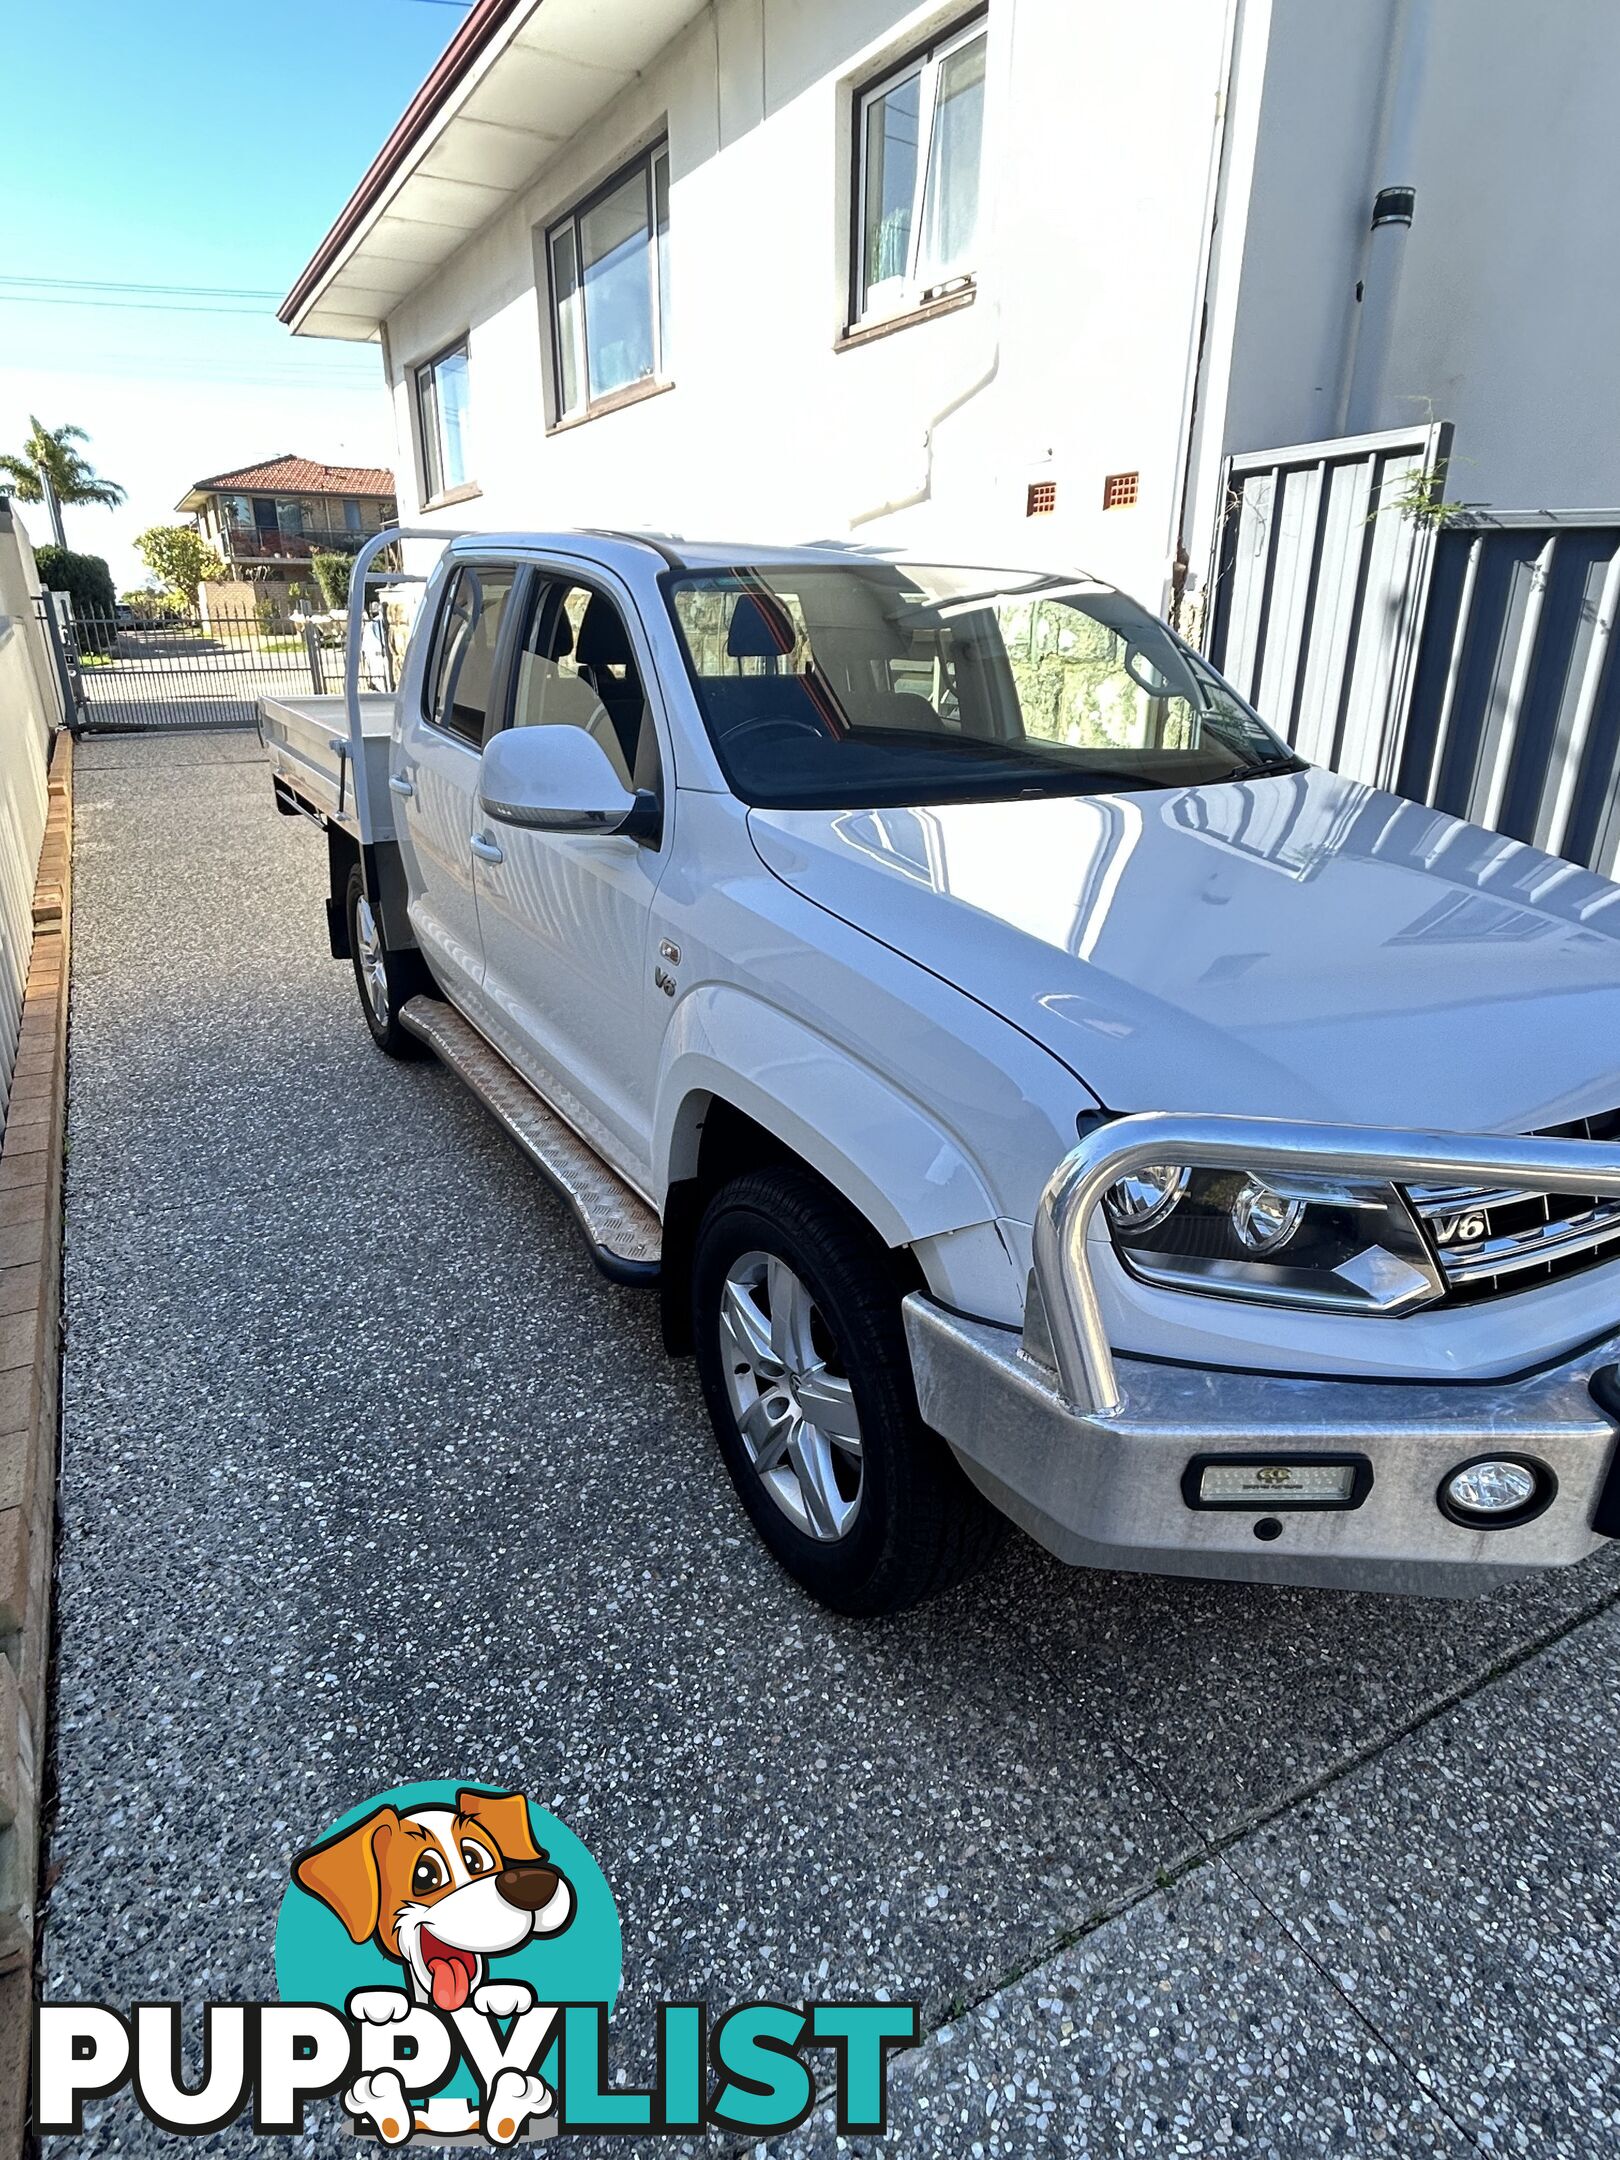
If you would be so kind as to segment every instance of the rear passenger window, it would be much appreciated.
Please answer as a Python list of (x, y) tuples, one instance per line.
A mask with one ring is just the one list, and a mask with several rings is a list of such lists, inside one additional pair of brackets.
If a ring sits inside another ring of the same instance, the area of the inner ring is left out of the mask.
[(426, 718), (476, 748), (481, 747), (491, 696), (501, 622), (516, 576), (511, 568), (465, 565), (454, 571), (439, 618), (425, 701)]

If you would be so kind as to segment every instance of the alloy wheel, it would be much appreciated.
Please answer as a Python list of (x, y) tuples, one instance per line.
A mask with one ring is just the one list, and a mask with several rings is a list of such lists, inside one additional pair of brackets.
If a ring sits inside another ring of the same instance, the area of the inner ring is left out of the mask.
[(847, 1535), (859, 1506), (864, 1480), (863, 1444), (852, 1391), (835, 1342), (807, 1286), (786, 1260), (755, 1250), (741, 1256), (728, 1271), (721, 1291), (719, 1327), (727, 1393), (751, 1466), (774, 1501), (803, 1533), (821, 1542), (834, 1542)]
[(389, 1021), (389, 990), (385, 950), (380, 930), (368, 898), (362, 893), (357, 902), (355, 928), (360, 977), (372, 1012), (379, 1026), (386, 1028)]

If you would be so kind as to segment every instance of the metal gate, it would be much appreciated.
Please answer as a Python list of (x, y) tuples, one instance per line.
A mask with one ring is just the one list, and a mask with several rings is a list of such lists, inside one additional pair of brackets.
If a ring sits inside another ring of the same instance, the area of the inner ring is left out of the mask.
[(1234, 456), (1227, 461), (1209, 615), (1208, 646), (1216, 665), (1303, 757), (1378, 784), (1395, 784), (1434, 547), (1434, 527), (1422, 508), (1440, 487), (1449, 450), (1449, 425), (1437, 425)]
[[(59, 649), (72, 692), (75, 733), (254, 727), (259, 697), (341, 690), (345, 660), (340, 626), (265, 615), (162, 613), (141, 621), (126, 607), (110, 618), (76, 612), (64, 626), (42, 600), (41, 614)], [(387, 645), (378, 637), (377, 667), (366, 672), (384, 679), (389, 671)], [(391, 680), (377, 679), (375, 687), (392, 688)]]

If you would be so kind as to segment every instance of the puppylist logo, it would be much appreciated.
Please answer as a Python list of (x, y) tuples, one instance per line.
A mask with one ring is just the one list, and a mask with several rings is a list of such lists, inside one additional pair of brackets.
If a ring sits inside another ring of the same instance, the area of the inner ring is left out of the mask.
[(919, 2039), (917, 2006), (879, 2002), (747, 2003), (715, 2016), (701, 2000), (657, 2006), (657, 2078), (642, 2090), (611, 2081), (607, 2030), (621, 1981), (622, 1935), (611, 1887), (587, 1849), (560, 1819), (520, 1793), (442, 1781), (397, 1788), (353, 1809), (295, 1857), (275, 1936), (278, 2003), (211, 2002), (201, 2005), (203, 2066), (191, 2084), (182, 2075), (181, 2004), (44, 2003), (36, 2014), (35, 2123), (42, 2136), (83, 2132), (85, 2103), (128, 2088), (147, 2117), (175, 2134), (209, 2134), (245, 2116), (259, 2135), (299, 2133), (308, 2101), (336, 2094), (354, 2130), (387, 2145), (476, 2137), (496, 2149), (551, 2133), (778, 2133), (805, 2119), (816, 2099), (815, 2056), (832, 2072), (839, 2132), (883, 2133), (889, 2056)]

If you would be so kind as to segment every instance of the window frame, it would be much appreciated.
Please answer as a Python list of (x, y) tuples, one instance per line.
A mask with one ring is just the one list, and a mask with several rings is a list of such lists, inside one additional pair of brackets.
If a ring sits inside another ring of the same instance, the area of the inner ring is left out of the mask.
[[(632, 651), (658, 758), (659, 784), (649, 792), (662, 812), (672, 790), (673, 747), (656, 690), (655, 660), (640, 613), (627, 590), (615, 590), (604, 579), (599, 566), (534, 555), (523, 562), (529, 579), (521, 593), (503, 663), (499, 725), (485, 728), (485, 746), (499, 734), (514, 728), (519, 669), (517, 664), (528, 645), (549, 588), (560, 588), (563, 594), (577, 589), (607, 602), (617, 613)], [(662, 833), (652, 845), (661, 852)]]
[[(491, 717), (505, 712), (508, 702), (514, 609), (527, 603), (526, 573), (529, 566), (515, 557), (470, 556), (453, 558), (437, 607), (420, 689), (419, 708), (421, 722), (440, 741), (449, 742), (479, 758), (493, 731)], [(440, 661), (455, 594), (466, 571), (481, 577), (490, 574), (510, 575), (511, 585), (502, 613), (491, 664), (489, 698), (478, 743), (458, 729), (447, 726), (436, 716), (435, 699)]]
[[(430, 508), (476, 489), (471, 477), (446, 485), (443, 469), (443, 447), (437, 417), (439, 409), (435, 371), (447, 360), (459, 353), (467, 358), (470, 409), (470, 330), (464, 331), (446, 345), (413, 365), (411, 373), (423, 507)], [(430, 384), (433, 388), (435, 421), (430, 429), (424, 393)]]
[[(917, 281), (918, 259), (926, 222), (927, 189), (938, 103), (938, 78), (943, 61), (988, 30), (989, 6), (957, 18), (871, 76), (854, 85), (851, 105), (852, 161), (847, 339), (966, 303), (977, 292), (977, 270), (960, 272), (936, 286), (921, 288)], [(920, 76), (930, 91), (926, 99), (919, 98), (919, 136), (907, 264), (899, 298), (892, 307), (872, 308), (865, 283), (868, 146), (867, 112), (872, 102), (894, 90), (914, 75)], [(981, 185), (986, 166), (981, 147)]]
[[(671, 387), (664, 302), (665, 268), (659, 241), (658, 200), (655, 170), (661, 159), (666, 166), (665, 201), (670, 200), (669, 139), (665, 131), (623, 161), (599, 184), (537, 229), (544, 265), (550, 369), (551, 429), (570, 427)], [(589, 376), (589, 343), (581, 221), (639, 173), (643, 177), (647, 225), (647, 279), (654, 366), (649, 374), (593, 396)], [(584, 374), (584, 400), (570, 407), (564, 400), (563, 367), (566, 340), (561, 321), (555, 250), (558, 237), (566, 232), (571, 238), (580, 311), (581, 361)]]

